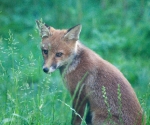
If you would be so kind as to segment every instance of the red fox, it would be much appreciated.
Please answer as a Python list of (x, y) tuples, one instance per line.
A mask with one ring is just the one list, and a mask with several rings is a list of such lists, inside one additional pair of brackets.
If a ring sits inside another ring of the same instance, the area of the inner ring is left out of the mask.
[(42, 52), (44, 60), (43, 70), (45, 73), (49, 73), (53, 72), (57, 69), (59, 69), (62, 76), (71, 95), (73, 99), (72, 107), (78, 114), (72, 113), (72, 118), (71, 125), (80, 125), (85, 111), (85, 107), (88, 106), (85, 120), (87, 125), (140, 125), (144, 124), (143, 121), (143, 112), (135, 93), (133, 89), (130, 84), (120, 71), (114, 66), (99, 56), (94, 52), (80, 43), (79, 38), (82, 26), (80, 25), (75, 26), (67, 30), (57, 30), (50, 26), (45, 25), (42, 21), (36, 21), (42, 40), (41, 47)]

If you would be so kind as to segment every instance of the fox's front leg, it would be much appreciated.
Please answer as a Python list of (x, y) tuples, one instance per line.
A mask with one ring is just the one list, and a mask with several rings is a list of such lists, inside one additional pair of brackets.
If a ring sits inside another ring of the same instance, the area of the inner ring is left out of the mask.
[(75, 98), (73, 101), (73, 109), (76, 110), (72, 112), (72, 119), (71, 124), (74, 125), (80, 125), (81, 124), (85, 109), (86, 105), (86, 101), (83, 99), (82, 101), (82, 98), (78, 99)]

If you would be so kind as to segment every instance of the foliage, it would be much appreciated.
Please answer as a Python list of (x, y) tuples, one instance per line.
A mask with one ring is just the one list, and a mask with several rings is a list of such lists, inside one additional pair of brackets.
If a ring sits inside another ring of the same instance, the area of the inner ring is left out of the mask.
[(150, 93), (149, 95), (150, 87), (150, 59), (149, 61), (150, 53), (150, 24), (149, 26), (150, 18), (150, 2), (147, 0), (132, 0), (124, 1), (114, 0), (110, 1), (102, 0), (98, 1), (82, 0), (83, 1), (77, 0), (76, 1), (70, 0), (63, 1), (57, 0), (47, 0), (43, 1), (41, 0), (37, 1), (27, 0), (21, 1), (17, 0), (13, 1), (8, 0), (4, 1), (0, 1), (0, 22), (1, 26), (0, 35), (0, 91), (0, 124), (21, 125), (19, 124), (28, 125), (49, 124), (54, 125), (58, 124), (65, 125), (70, 124), (71, 116), (71, 111), (69, 105), (71, 105), (71, 99), (69, 93), (63, 84), (58, 71), (50, 75), (47, 75), (42, 72), (42, 56), (40, 50), (40, 38), (35, 25), (35, 20), (42, 18), (44, 22), (56, 28), (69, 28), (77, 24), (81, 23), (83, 27), (80, 40), (83, 43), (120, 69), (130, 82), (134, 88), (147, 117), (147, 125), (150, 124)]

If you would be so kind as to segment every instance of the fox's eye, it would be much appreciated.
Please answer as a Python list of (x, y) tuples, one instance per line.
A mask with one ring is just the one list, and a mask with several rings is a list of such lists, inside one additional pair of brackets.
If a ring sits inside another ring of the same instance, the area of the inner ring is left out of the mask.
[(43, 50), (43, 52), (46, 56), (48, 54), (48, 50)]
[(64, 54), (61, 52), (57, 52), (56, 55), (56, 57), (60, 57)]

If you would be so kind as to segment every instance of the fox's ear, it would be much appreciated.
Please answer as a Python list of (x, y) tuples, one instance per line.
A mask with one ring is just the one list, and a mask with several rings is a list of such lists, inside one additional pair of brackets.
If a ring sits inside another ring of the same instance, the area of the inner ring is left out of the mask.
[(75, 39), (78, 40), (79, 38), (80, 33), (82, 28), (82, 25), (79, 25), (75, 26), (67, 30), (67, 32), (64, 37), (69, 40)]
[(36, 23), (40, 33), (40, 35), (43, 39), (43, 37), (48, 37), (50, 35), (50, 31), (48, 26), (47, 26), (43, 23), (41, 22), (43, 21), (36, 20)]

